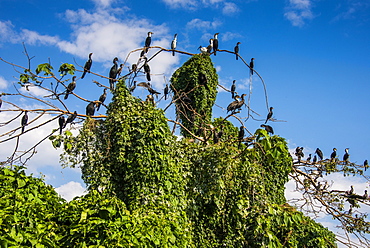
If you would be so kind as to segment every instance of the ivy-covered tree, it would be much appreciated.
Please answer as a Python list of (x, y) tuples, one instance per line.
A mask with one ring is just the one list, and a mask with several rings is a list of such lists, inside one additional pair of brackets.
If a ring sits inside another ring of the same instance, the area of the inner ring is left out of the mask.
[[(335, 160), (322, 160), (314, 163), (300, 159), (295, 162), (289, 153), (285, 138), (270, 135), (265, 129), (258, 129), (247, 137), (243, 134), (245, 127), (243, 121), (238, 128), (228, 119), (233, 116), (239, 122), (238, 112), (234, 111), (227, 116), (213, 119), (212, 110), (217, 95), (218, 77), (209, 54), (194, 54), (184, 65), (176, 70), (171, 79), (172, 101), (175, 105), (177, 120), (166, 119), (165, 110), (156, 107), (152, 92), (145, 101), (132, 95), (135, 80), (142, 72), (144, 64), (137, 64), (126, 74), (116, 80), (112, 101), (107, 107), (106, 115), (94, 116), (78, 114), (77, 119), (84, 120), (77, 136), (67, 130), (58, 135), (59, 129), (55, 129), (47, 136), (55, 147), (65, 149), (60, 161), (64, 166), (81, 167), (83, 179), (90, 190), (87, 195), (66, 203), (57, 198), (52, 199), (59, 213), (54, 213), (55, 235), (49, 238), (62, 247), (125, 247), (129, 246), (146, 247), (335, 247), (335, 235), (326, 228), (307, 217), (288, 204), (284, 196), (285, 185), (291, 176), (307, 196), (319, 201), (333, 217), (339, 219), (348, 233), (367, 234), (369, 225), (365, 214), (353, 216), (343, 208), (344, 201), (349, 201), (351, 208), (368, 203), (368, 198), (354, 193), (333, 191), (317, 181), (322, 173), (342, 172), (348, 174), (361, 174), (363, 166)], [(26, 67), (20, 77), (20, 87), (40, 87), (49, 93), (47, 100), (39, 98), (32, 99), (51, 107), (27, 111), (43, 114), (49, 112), (53, 114), (51, 120), (58, 119), (66, 113), (70, 119), (74, 113), (61, 98), (69, 82), (65, 77), (68, 73), (74, 75), (76, 68), (70, 64), (64, 64), (59, 68), (60, 76), (54, 73), (50, 64), (41, 64), (34, 70)], [(8, 231), (4, 231), (0, 240), (7, 245), (22, 244), (17, 235), (24, 237), (22, 226), (14, 231), (10, 240)], [(3, 164), (11, 164), (22, 162), (21, 157), (28, 153), (18, 154), (14, 152)], [(19, 118), (25, 110), (10, 101), (4, 101), (9, 107), (6, 111), (20, 111)], [(14, 225), (19, 226), (19, 222), (15, 219), (3, 225), (6, 230), (12, 230)], [(173, 124), (181, 129), (182, 139), (175, 135), (169, 126)], [(0, 140), (1, 144), (11, 139), (20, 139), (22, 133)], [(11, 204), (9, 195), (5, 193), (0, 204)], [(3, 173), (23, 173), (2, 167)], [(47, 218), (37, 217), (34, 223), (48, 222)], [(49, 88), (44, 86), (47, 79), (56, 82)], [(94, 104), (103, 102), (89, 100), (77, 95), (82, 100)], [(40, 248), (47, 241), (39, 237)], [(159, 52), (173, 51), (159, 47)], [(106, 85), (95, 82), (98, 86), (109, 89)], [(29, 97), (18, 91), (17, 96)], [(48, 204), (48, 198), (40, 201)], [(148, 83), (145, 88), (153, 90)], [(15, 203), (19, 204), (20, 200), (15, 198)], [(368, 242), (364, 235), (362, 242)], [(64, 130), (65, 123), (59, 127)], [(2, 217), (10, 214), (3, 212)], [(1, 93), (6, 96), (12, 96), (7, 93)], [(245, 103), (250, 111), (252, 107)], [(33, 224), (26, 224), (25, 228)]]

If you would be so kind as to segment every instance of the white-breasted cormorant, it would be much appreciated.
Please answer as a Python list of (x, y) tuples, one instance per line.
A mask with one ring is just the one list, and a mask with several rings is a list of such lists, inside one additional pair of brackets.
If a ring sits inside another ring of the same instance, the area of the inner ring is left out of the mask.
[(171, 43), (171, 48), (173, 51), (172, 50), (172, 55), (175, 56), (175, 51), (174, 50), (176, 49), (177, 43), (177, 33), (176, 35), (175, 33), (174, 38)]
[(64, 128), (65, 124), (66, 121), (64, 116), (60, 116), (58, 120), (59, 126), (60, 134), (62, 134), (62, 129)]
[(153, 32), (148, 32), (148, 35), (145, 41), (145, 47), (148, 48), (150, 47), (151, 43), (151, 35), (152, 37)]
[(68, 116), (64, 126), (63, 128), (65, 128), (65, 127), (68, 123), (72, 123), (75, 119), (77, 116), (77, 111), (74, 111), (74, 113)]
[(75, 83), (76, 76), (73, 76), (72, 81), (72, 82), (68, 84), (66, 91), (65, 97), (64, 98), (65, 100), (68, 99), (69, 94), (74, 90), (76, 86), (76, 81)]
[(97, 111), (99, 111), (101, 104), (104, 103), (105, 100), (107, 95), (106, 90), (106, 88), (104, 88), (103, 94), (99, 97), (99, 101), (97, 105)]
[(95, 108), (97, 104), (97, 102), (93, 101), (89, 103), (86, 108), (86, 115), (89, 116), (93, 116), (95, 112)]
[(251, 58), (250, 65), (249, 64), (250, 68), (250, 74), (253, 75), (254, 71), (254, 59), (256, 58)]
[(235, 99), (234, 97), (235, 95), (236, 87), (236, 83), (235, 85), (236, 80), (233, 80), (233, 82), (231, 88), (232, 98)]
[(335, 148), (333, 148), (333, 152), (331, 154), (331, 159), (332, 161), (336, 158), (337, 154), (336, 150), (337, 152), (337, 149)]
[(236, 60), (238, 60), (238, 55), (239, 57), (238, 53), (239, 55), (239, 46), (241, 43), (242, 42), (237, 42), (236, 46), (234, 48), (234, 52), (236, 56)]
[(207, 54), (208, 52), (208, 51), (207, 47), (198, 46), (200, 47), (198, 48), (201, 52), (203, 54)]
[(215, 33), (214, 35), (213, 44), (213, 48), (214, 54), (216, 57), (216, 53), (218, 50), (219, 45), (218, 40), (218, 34), (220, 33)]
[(263, 127), (267, 132), (272, 134), (273, 136), (274, 133), (273, 128), (271, 126), (263, 124), (261, 124), (260, 127)]
[(23, 133), (26, 125), (28, 125), (28, 116), (27, 112), (29, 111), (25, 110), (24, 113), (24, 114), (21, 120), (21, 124), (22, 128), (21, 133)]
[(274, 107), (270, 107), (269, 110), (269, 112), (266, 119), (265, 124), (269, 121), (267, 120), (270, 120), (271, 119), (273, 115), (273, 110), (272, 112), (273, 108)]
[(349, 156), (348, 152), (349, 148), (346, 148), (345, 151), (345, 155), (344, 153), (343, 160), (344, 162), (348, 162)]
[(86, 62), (84, 66), (84, 71), (81, 77), (81, 79), (83, 79), (86, 73), (89, 72), (90, 74), (90, 70), (92, 65), (92, 60), (91, 55), (92, 57), (93, 53), (90, 53), (89, 56), (89, 58)]
[(164, 94), (165, 100), (167, 100), (167, 96), (169, 93), (169, 88), (167, 83), (164, 89)]
[(109, 74), (109, 78), (110, 88), (112, 91), (114, 88), (114, 82), (117, 76), (118, 68), (118, 59), (116, 56), (113, 60), (113, 65), (110, 70)]
[(323, 153), (318, 147), (315, 152), (319, 157), (321, 161), (322, 159), (323, 161)]

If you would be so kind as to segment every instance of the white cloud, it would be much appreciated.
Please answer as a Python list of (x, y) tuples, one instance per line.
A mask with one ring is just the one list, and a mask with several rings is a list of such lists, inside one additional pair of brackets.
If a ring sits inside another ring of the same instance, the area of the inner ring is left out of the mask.
[(86, 190), (80, 183), (73, 181), (71, 181), (66, 184), (59, 186), (61, 187), (55, 188), (55, 189), (58, 194), (62, 197), (68, 201), (71, 201), (74, 197), (79, 196), (86, 194)]
[(222, 13), (226, 15), (231, 15), (236, 13), (239, 12), (239, 9), (235, 3), (230, 2), (226, 2), (225, 1), (224, 6), (222, 10)]
[(241, 38), (243, 36), (237, 33), (230, 32), (226, 32), (226, 33), (221, 34), (221, 40), (225, 42), (231, 40), (233, 40), (237, 38)]
[(173, 8), (181, 8), (190, 9), (194, 9), (198, 6), (197, 1), (193, 0), (164, 0), (162, 1), (170, 7)]
[(190, 29), (198, 29), (204, 31), (211, 29), (214, 29), (218, 27), (223, 23), (217, 20), (212, 21), (204, 21), (200, 19), (197, 18), (192, 20), (186, 24), (186, 27)]
[(0, 90), (5, 89), (7, 88), (8, 84), (8, 83), (5, 79), (4, 77), (0, 76)]
[(314, 16), (311, 9), (312, 9), (312, 5), (310, 0), (290, 0), (285, 12), (284, 15), (292, 24), (294, 26), (302, 27), (305, 23), (305, 21), (310, 20), (314, 18)]
[(93, 0), (94, 3), (98, 6), (106, 8), (111, 6), (110, 5), (114, 2), (116, 1), (114, 0)]

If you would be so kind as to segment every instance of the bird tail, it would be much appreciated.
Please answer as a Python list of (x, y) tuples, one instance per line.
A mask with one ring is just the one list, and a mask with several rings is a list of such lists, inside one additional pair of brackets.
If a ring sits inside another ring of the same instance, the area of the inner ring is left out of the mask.
[(97, 111), (99, 111), (101, 105), (100, 101), (97, 106)]
[(81, 77), (82, 80), (86, 74), (86, 71), (84, 71)]
[(147, 73), (146, 76), (147, 80), (150, 81), (151, 81), (151, 77), (149, 73)]
[(175, 51), (173, 49), (172, 54), (172, 56), (175, 56)]
[(60, 127), (60, 136), (62, 133), (62, 129), (64, 125)]
[(214, 50), (214, 54), (216, 57), (216, 51), (218, 50)]
[(114, 81), (111, 79), (109, 79), (110, 87), (111, 91), (115, 90), (114, 89)]
[(22, 133), (24, 133), (25, 127), (26, 126), (22, 126), (21, 134)]
[(236, 60), (238, 60), (238, 54), (236, 54)]
[(64, 100), (68, 99), (68, 97), (69, 93), (66, 93), (64, 97)]
[(235, 94), (235, 92), (232, 91), (231, 94), (232, 92), (232, 97), (234, 100)]

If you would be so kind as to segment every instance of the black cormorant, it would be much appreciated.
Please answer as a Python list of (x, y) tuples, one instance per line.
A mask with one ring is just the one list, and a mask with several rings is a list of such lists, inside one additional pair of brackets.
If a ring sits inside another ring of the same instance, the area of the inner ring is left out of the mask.
[(350, 187), (350, 190), (346, 193), (350, 195), (354, 193), (354, 188), (352, 184)]
[(310, 162), (311, 158), (311, 154), (310, 153), (307, 159), (306, 158), (307, 162)]
[(101, 104), (104, 103), (105, 100), (107, 95), (106, 90), (106, 88), (104, 88), (103, 94), (99, 97), (99, 101), (97, 105), (97, 111), (99, 111)]
[(269, 121), (267, 120), (270, 120), (271, 119), (273, 115), (273, 110), (272, 112), (273, 108), (274, 107), (270, 107), (269, 110), (269, 112), (266, 119), (265, 124)]
[(213, 46), (213, 39), (210, 39), (209, 42), (210, 43), (207, 47), (207, 52), (208, 54), (212, 52)]
[(92, 60), (91, 55), (92, 57), (93, 53), (90, 53), (89, 56), (89, 58), (86, 62), (84, 66), (84, 71), (81, 77), (81, 79), (83, 79), (86, 73), (89, 72), (90, 74), (90, 70), (92, 65)]
[(333, 148), (333, 152), (331, 154), (331, 159), (332, 161), (336, 158), (337, 154), (336, 150), (337, 152), (337, 149), (335, 148)]
[(69, 123), (72, 123), (75, 119), (77, 116), (77, 111), (74, 111), (74, 113), (68, 116), (68, 117), (63, 128)]
[(229, 104), (227, 108), (227, 112), (231, 111), (232, 113), (232, 114), (237, 110), (241, 108), (244, 104), (245, 102), (244, 98), (246, 95), (247, 94), (242, 94), (240, 102), (239, 100), (236, 100)]
[(144, 57), (147, 52), (148, 52), (149, 48), (148, 47), (144, 47), (141, 53), (140, 54), (140, 58)]
[(313, 161), (313, 162), (311, 163), (316, 164), (317, 160), (317, 156), (315, 155), (314, 154)]
[(218, 45), (219, 47), (218, 40), (218, 34), (220, 33), (215, 33), (214, 35), (213, 44), (213, 48), (214, 54), (216, 57), (216, 53), (218, 50)]
[(148, 32), (148, 35), (145, 41), (145, 47), (148, 48), (150, 47), (151, 43), (151, 36), (153, 33), (152, 32)]
[(97, 103), (94, 101), (92, 102), (91, 102), (87, 105), (86, 110), (86, 115), (89, 116), (93, 116), (95, 112), (95, 108)]
[(264, 128), (267, 132), (272, 134), (273, 136), (274, 133), (273, 128), (271, 126), (263, 124), (259, 125)]
[(109, 78), (110, 88), (112, 91), (114, 88), (114, 82), (116, 78), (118, 70), (118, 59), (116, 56), (113, 60), (113, 65), (110, 70), (109, 74)]
[(346, 148), (345, 151), (345, 155), (344, 153), (343, 160), (344, 162), (348, 162), (349, 156), (348, 152), (349, 148)]
[(72, 81), (67, 87), (66, 93), (64, 98), (65, 100), (68, 99), (69, 94), (75, 89), (76, 85), (75, 79), (76, 77), (77, 76), (73, 76)]
[(364, 195), (361, 197), (366, 200), (368, 198), (368, 194), (366, 189), (364, 192)]
[(117, 71), (117, 75), (116, 78), (119, 77), (122, 71), (124, 64), (120, 64), (120, 66)]
[(60, 134), (62, 134), (62, 130), (65, 126), (65, 123), (66, 121), (64, 116), (60, 116), (58, 122), (59, 122), (59, 126)]
[(160, 94), (162, 93), (158, 92), (151, 87), (149, 83), (143, 82), (141, 82), (136, 85), (139, 86), (147, 88), (150, 94), (152, 95), (155, 94), (158, 98), (159, 93)]
[(254, 58), (251, 58), (250, 65), (249, 64), (250, 68), (250, 74), (253, 75), (254, 71)]
[(233, 82), (231, 88), (232, 98), (235, 99), (234, 97), (235, 95), (236, 85), (235, 84), (236, 80), (233, 80)]
[(208, 89), (207, 79), (206, 75), (204, 73), (200, 72), (198, 75), (198, 80), (200, 85), (203, 85), (208, 91), (209, 87)]
[(144, 66), (144, 70), (146, 74), (147, 81), (151, 81), (150, 68), (149, 64), (147, 62), (147, 58), (145, 58)]
[(295, 155), (297, 156), (298, 160), (298, 162), (301, 162), (301, 158), (305, 157), (304, 156), (303, 149), (305, 148), (301, 147), (298, 146), (295, 151)]
[(365, 172), (369, 166), (368, 164), (368, 160), (365, 160), (364, 162), (364, 166)]
[(137, 68), (137, 64), (132, 64), (131, 68), (132, 72), (136, 72)]
[(243, 126), (240, 126), (238, 135), (238, 139), (239, 141), (243, 140), (243, 139), (245, 135), (245, 131)]
[(175, 33), (174, 38), (171, 43), (172, 55), (175, 56), (175, 51), (174, 50), (176, 49), (177, 43), (177, 33), (176, 35)]
[(165, 100), (167, 100), (167, 96), (169, 93), (169, 88), (167, 83), (164, 89), (164, 94)]
[(236, 56), (236, 60), (238, 60), (238, 55), (239, 57), (238, 53), (239, 55), (239, 45), (242, 43), (238, 42), (237, 42), (236, 46), (234, 48), (234, 52)]
[(321, 161), (322, 159), (323, 161), (323, 153), (318, 147), (315, 152), (319, 157)]
[(27, 112), (29, 111), (25, 110), (24, 113), (24, 114), (21, 120), (21, 124), (22, 128), (21, 133), (23, 133), (26, 125), (28, 125), (28, 116)]

